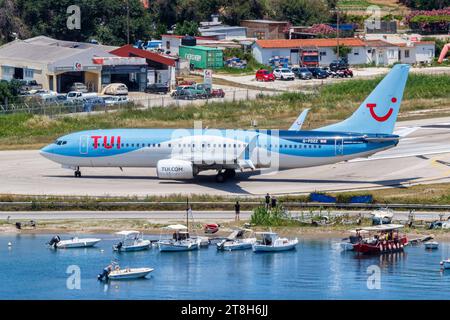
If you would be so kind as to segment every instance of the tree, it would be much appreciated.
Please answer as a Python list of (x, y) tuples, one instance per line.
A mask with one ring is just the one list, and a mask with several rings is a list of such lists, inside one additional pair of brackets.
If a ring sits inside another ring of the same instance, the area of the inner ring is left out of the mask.
[(276, 6), (279, 10), (276, 15), (278, 19), (290, 21), (293, 25), (309, 25), (317, 23), (322, 23), (328, 21), (330, 17), (330, 9), (327, 2), (322, 0), (277, 0)]
[[(342, 58), (347, 59), (348, 55), (352, 50), (352, 48), (344, 45), (339, 44), (341, 45), (338, 46), (339, 48), (339, 57), (337, 58)], [(335, 47), (333, 49), (334, 53), (337, 54), (337, 46)]]
[(15, 1), (11, 0), (4, 0), (0, 2), (0, 43), (10, 41), (14, 39), (14, 33), (18, 37), (25, 37), (29, 35), (29, 32), (27, 27), (19, 17), (19, 12), (16, 5)]
[(177, 23), (175, 29), (175, 34), (180, 35), (184, 35), (197, 36), (200, 34), (198, 29), (198, 25), (196, 22), (192, 21), (185, 21), (182, 23)]

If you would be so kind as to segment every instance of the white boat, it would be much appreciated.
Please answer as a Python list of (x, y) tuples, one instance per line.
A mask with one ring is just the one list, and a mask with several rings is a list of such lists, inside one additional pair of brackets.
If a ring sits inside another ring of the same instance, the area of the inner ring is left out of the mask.
[(394, 215), (394, 211), (388, 208), (380, 208), (382, 209), (375, 210), (371, 213), (372, 215), (372, 224), (375, 225), (386, 224), (390, 224)]
[(127, 268), (121, 269), (119, 265), (113, 262), (112, 265), (110, 265), (103, 270), (103, 273), (98, 275), (98, 279), (101, 281), (106, 280), (123, 280), (143, 278), (147, 276), (151, 272), (155, 269), (151, 268)]
[(155, 269), (149, 268), (126, 268), (124, 269), (114, 270), (109, 273), (108, 278), (112, 280), (134, 279), (138, 278), (142, 278), (146, 277), (149, 273), (153, 271)]
[(450, 269), (450, 258), (445, 260), (444, 260), (440, 262), (440, 264), (443, 268), (444, 269)]
[(163, 228), (164, 230), (168, 230), (173, 231), (172, 239), (162, 239), (158, 241), (158, 247), (160, 252), (171, 252), (190, 251), (199, 249), (201, 240), (197, 238), (196, 239), (190, 238), (189, 233), (186, 226), (182, 225), (170, 225)]
[(426, 249), (437, 249), (439, 245), (439, 243), (435, 241), (426, 241), (428, 242), (424, 242), (424, 245)]
[(216, 244), (217, 246), (217, 250), (233, 251), (236, 250), (244, 250), (251, 249), (253, 245), (257, 239), (253, 237), (244, 238), (245, 232), (253, 232), (249, 229), (238, 229), (234, 231), (225, 239)]
[(200, 247), (208, 247), (210, 244), (210, 239), (207, 237), (203, 237), (199, 236), (195, 238), (191, 238), (193, 239), (197, 239), (199, 242)]
[(50, 240), (49, 245), (54, 247), (55, 248), (65, 249), (74, 248), (86, 248), (95, 246), (95, 245), (101, 241), (101, 239), (95, 238), (82, 238), (74, 237), (68, 240), (61, 240), (59, 236), (55, 236)]
[(143, 235), (141, 232), (132, 230), (130, 231), (122, 231), (115, 233), (123, 238), (120, 242), (113, 246), (113, 251), (126, 252), (146, 250), (150, 248), (151, 242), (152, 241), (143, 239)]
[(295, 249), (295, 248), (298, 243), (298, 239), (291, 239), (283, 238), (279, 237), (277, 233), (271, 232), (258, 232), (257, 235), (262, 237), (255, 242), (252, 247), (254, 252), (275, 252), (291, 250)]

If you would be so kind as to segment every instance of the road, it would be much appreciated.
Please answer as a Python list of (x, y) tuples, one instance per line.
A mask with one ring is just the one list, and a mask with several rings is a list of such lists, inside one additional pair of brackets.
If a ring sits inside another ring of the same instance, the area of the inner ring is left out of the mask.
[[(317, 167), (283, 171), (273, 174), (239, 173), (237, 179), (221, 184), (215, 182), (214, 171), (201, 173), (194, 181), (166, 181), (157, 179), (154, 168), (124, 168), (123, 172), (116, 168), (82, 168), (82, 179), (74, 178), (71, 170), (63, 169), (59, 165), (40, 156), (37, 150), (25, 151), (0, 151), (0, 194), (106, 196), (136, 196), (180, 194), (241, 195), (247, 196), (262, 195), (268, 192), (272, 194), (298, 194), (316, 191), (338, 191), (398, 187), (422, 184), (450, 182), (450, 118), (442, 118), (397, 123), (399, 128), (421, 125), (419, 129), (400, 142), (396, 148), (379, 153), (374, 157), (380, 159), (371, 161), (359, 160)], [(426, 156), (413, 156), (423, 152), (432, 153)]]
[[(48, 220), (101, 220), (130, 219), (143, 219), (152, 221), (156, 223), (177, 222), (186, 220), (186, 215), (185, 211), (38, 211), (19, 211), (17, 212), (0, 212), (0, 220), (6, 220), (9, 216), (12, 221), (22, 221), (33, 220), (37, 221)], [(193, 216), (194, 221), (203, 222), (212, 222), (233, 221), (235, 217), (234, 211), (194, 211)], [(322, 210), (323, 215), (336, 216), (346, 215), (356, 217), (361, 213), (364, 217), (371, 217), (370, 211), (358, 210), (349, 211), (339, 210), (327, 212)], [(440, 219), (439, 212), (415, 212), (415, 220), (422, 220), (433, 221)], [(394, 211), (394, 220), (408, 221), (409, 212), (405, 211)], [(242, 211), (240, 214), (240, 220), (249, 220), (252, 211)], [(295, 217), (300, 212), (292, 210), (291, 215)], [(449, 215), (447, 212), (442, 218), (447, 219)], [(309, 213), (309, 209), (304, 211)], [(314, 211), (314, 215), (319, 212)]]

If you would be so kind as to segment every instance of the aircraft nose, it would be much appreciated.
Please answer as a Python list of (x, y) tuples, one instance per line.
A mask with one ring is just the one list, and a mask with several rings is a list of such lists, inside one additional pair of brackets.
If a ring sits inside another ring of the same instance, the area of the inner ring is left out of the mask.
[(39, 153), (43, 156), (47, 158), (50, 157), (48, 156), (52, 153), (53, 147), (52, 149), (52, 145), (48, 145), (46, 146), (41, 149), (40, 149)]

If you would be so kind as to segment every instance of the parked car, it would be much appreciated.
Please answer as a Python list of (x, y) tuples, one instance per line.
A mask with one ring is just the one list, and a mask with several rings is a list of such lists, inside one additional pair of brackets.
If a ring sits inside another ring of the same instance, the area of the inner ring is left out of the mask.
[(349, 65), (347, 61), (343, 59), (338, 59), (340, 60), (335, 60), (331, 62), (329, 66), (330, 70), (334, 71), (338, 70), (347, 69), (349, 68)]
[(257, 71), (255, 77), (256, 81), (275, 81), (275, 77), (274, 74), (269, 71), (265, 69), (261, 69)]
[(106, 106), (114, 105), (119, 104), (125, 104), (129, 102), (128, 97), (124, 96), (105, 96), (107, 97), (103, 97), (104, 102)]
[(288, 68), (277, 68), (275, 69), (274, 69), (273, 73), (276, 79), (285, 80), (294, 80), (295, 78), (295, 74)]
[(205, 99), (211, 96), (211, 87), (210, 85), (202, 84), (193, 84), (195, 85), (177, 87), (177, 91), (184, 90), (188, 90), (196, 97), (194, 98)]
[(291, 69), (294, 74), (300, 79), (306, 80), (308, 79), (312, 79), (313, 75), (312, 74), (308, 69), (309, 68), (303, 67), (295, 67)]
[(324, 79), (328, 77), (329, 76), (327, 71), (323, 70), (322, 68), (316, 67), (310, 67), (312, 68), (308, 68), (308, 69), (312, 74), (314, 78), (319, 79)]
[(126, 85), (121, 83), (114, 83), (107, 85), (103, 90), (103, 94), (108, 95), (128, 95), (128, 89)]
[(85, 93), (89, 92), (88, 91), (87, 86), (83, 83), (79, 82), (75, 82), (70, 86), (69, 90), (71, 91), (75, 91)]
[(19, 89), (20, 92), (22, 93), (27, 92), (31, 90), (40, 90), (43, 88), (41, 84), (38, 84), (36, 80), (20, 80), (21, 85)]
[(169, 86), (165, 84), (157, 83), (153, 83), (155, 84), (148, 85), (145, 90), (146, 93), (160, 93), (167, 94), (169, 91)]
[(214, 97), (220, 98), (224, 98), (225, 94), (224, 90), (220, 88), (218, 89), (213, 89), (211, 92), (211, 96)]
[(188, 89), (182, 89), (178, 90), (176, 90), (170, 95), (175, 99), (192, 100), (196, 99), (196, 95), (194, 94), (192, 90)]

